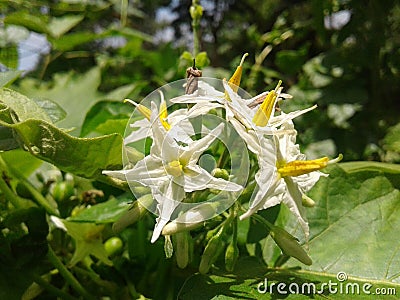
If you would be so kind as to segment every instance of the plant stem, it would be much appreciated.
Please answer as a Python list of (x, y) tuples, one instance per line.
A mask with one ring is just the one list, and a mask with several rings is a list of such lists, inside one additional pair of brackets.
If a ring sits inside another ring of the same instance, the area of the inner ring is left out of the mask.
[(95, 298), (85, 290), (85, 289), (74, 276), (66, 267), (57, 256), (54, 252), (52, 248), (49, 246), (47, 256), (49, 260), (60, 273), (64, 278), (71, 286), (74, 289), (81, 295), (82, 295), (84, 299), (88, 299), (95, 300)]
[(58, 210), (51, 206), (48, 201), (30, 182), (18, 171), (10, 166), (7, 166), (4, 160), (0, 157), (0, 164), (2, 168), (4, 168), (8, 169), (12, 176), (16, 178), (21, 184), (25, 186), (37, 203), (41, 205), (46, 211), (48, 213), (51, 215), (59, 216), (59, 214)]
[(1, 174), (0, 181), (0, 189), (4, 195), (7, 201), (8, 199), (14, 207), (18, 209), (23, 207), (22, 203), (22, 199), (19, 198), (11, 189), (7, 184), (3, 178), (3, 174)]
[(196, 57), (197, 55), (200, 51), (200, 34), (199, 30), (200, 26), (200, 21), (203, 13), (203, 9), (201, 5), (199, 4), (199, 0), (192, 0), (192, 5), (190, 8), (190, 13), (192, 20), (193, 40), (193, 57)]
[(62, 299), (71, 300), (77, 299), (68, 294), (52, 285), (40, 276), (36, 274), (37, 275), (33, 275), (33, 278), (34, 282), (46, 290), (53, 295), (58, 297)]

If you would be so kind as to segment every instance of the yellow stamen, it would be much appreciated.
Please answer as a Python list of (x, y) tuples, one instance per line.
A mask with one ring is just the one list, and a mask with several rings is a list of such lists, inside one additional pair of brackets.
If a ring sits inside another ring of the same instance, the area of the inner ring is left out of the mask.
[(263, 127), (267, 125), (271, 116), (273, 110), (275, 106), (277, 97), (278, 95), (278, 91), (282, 82), (281, 80), (280, 80), (277, 85), (275, 89), (276, 90), (271, 90), (267, 95), (265, 99), (256, 112), (254, 117), (253, 118), (253, 123), (258, 126)]
[(161, 98), (160, 109), (160, 113), (159, 117), (162, 124), (167, 131), (171, 128), (170, 124), (167, 122), (167, 118), (168, 116), (166, 103), (164, 99), (164, 97), (161, 91), (160, 92)]
[(297, 160), (287, 163), (284, 162), (278, 163), (278, 171), (281, 177), (292, 176), (298, 176), (310, 173), (311, 172), (320, 170), (324, 168), (330, 164), (339, 162), (343, 157), (341, 153), (336, 159), (331, 160), (327, 157), (323, 157), (318, 159), (312, 160), (308, 160), (300, 161), (302, 160)]
[(141, 104), (137, 104), (137, 103), (129, 99), (125, 99), (124, 102), (125, 103), (127, 102), (135, 106), (144, 117), (150, 121), (151, 111), (150, 109)]
[(248, 55), (248, 53), (245, 53), (242, 57), (241, 61), (239, 65), (234, 73), (228, 82), (230, 87), (231, 87), (234, 92), (237, 92), (240, 85), (242, 73), (242, 66), (245, 59)]
[(176, 160), (169, 163), (168, 164), (165, 169), (168, 174), (174, 176), (174, 177), (178, 177), (178, 176), (182, 175), (183, 169), (183, 167), (181, 163), (177, 160)]

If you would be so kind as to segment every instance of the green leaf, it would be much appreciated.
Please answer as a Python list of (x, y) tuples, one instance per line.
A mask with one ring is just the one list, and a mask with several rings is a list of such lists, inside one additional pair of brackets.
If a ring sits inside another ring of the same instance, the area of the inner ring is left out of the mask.
[(78, 24), (84, 19), (84, 16), (80, 15), (64, 15), (66, 16), (56, 18), (52, 18), (48, 26), (50, 33), (53, 37), (58, 38), (63, 35)]
[[(255, 220), (255, 219), (251, 218), (250, 221), (250, 225), (247, 237), (247, 242), (250, 243), (255, 243), (261, 240), (269, 235), (270, 230)], [(256, 213), (268, 221), (272, 224), (274, 224), (277, 217), (278, 217), (280, 210), (280, 205), (276, 205), (276, 206), (269, 208), (271, 209), (263, 210), (262, 210)]]
[(399, 153), (400, 153), (400, 123), (398, 123), (398, 124), (390, 128), (384, 139), (384, 148), (389, 151), (393, 151)]
[(122, 166), (122, 137), (117, 134), (108, 135), (95, 138), (77, 138), (70, 135), (51, 124), (47, 122), (39, 120), (30, 119), (16, 124), (10, 124), (2, 122), (0, 124), (13, 129), (30, 152), (36, 157), (49, 162), (53, 164), (62, 170), (79, 176), (107, 181), (107, 177), (101, 174), (102, 170), (107, 169), (120, 169)]
[(12, 109), (13, 113), (14, 111), (19, 122), (20, 121), (24, 121), (28, 119), (39, 119), (44, 121), (51, 122), (51, 119), (46, 113), (36, 102), (21, 94), (15, 91), (11, 90), (7, 88), (2, 88), (0, 91), (0, 101)]
[(0, 72), (0, 87), (8, 86), (9, 85), (15, 81), (21, 74), (23, 72), (19, 71), (7, 71), (5, 72)]
[(55, 50), (64, 51), (68, 51), (73, 49), (78, 46), (92, 41), (100, 37), (96, 34), (91, 32), (77, 32), (75, 33), (71, 33), (63, 36), (57, 39), (50, 39), (52, 45)]
[[(80, 75), (76, 75), (72, 73), (58, 74), (54, 75), (54, 86), (50, 87), (43, 83), (33, 80), (28, 79), (21, 82), (20, 88), (22, 92), (33, 98), (37, 97), (40, 98), (51, 99), (63, 108), (67, 114), (66, 118), (60, 121), (58, 125), (65, 128), (77, 128), (71, 133), (78, 135), (83, 123), (84, 117), (96, 102), (104, 99), (106, 97), (97, 90), (101, 81), (101, 73), (99, 67), (94, 67), (84, 74)], [(126, 88), (122, 89), (118, 89), (118, 96), (123, 99), (130, 93), (131, 89)], [(133, 88), (133, 84), (129, 87)]]
[(208, 57), (207, 52), (201, 52), (197, 54), (195, 58), (196, 60), (196, 67), (200, 68), (201, 69), (209, 65), (210, 61)]
[(1, 157), (6, 163), (6, 164), (11, 166), (20, 173), (27, 177), (41, 165), (42, 161), (38, 159), (33, 156), (28, 152), (21, 149), (17, 149), (1, 153)]
[(303, 65), (306, 60), (306, 53), (305, 49), (301, 49), (303, 50), (282, 50), (276, 53), (275, 63), (282, 72), (289, 74), (294, 74), (300, 71)]
[[(92, 132), (98, 132), (104, 134), (106, 130), (110, 133), (110, 128), (116, 132), (122, 135), (124, 134), (125, 128), (128, 120), (133, 111), (132, 106), (119, 102), (102, 101), (97, 103), (91, 108), (87, 114), (82, 127), (81, 136), (85, 136)], [(109, 124), (112, 127), (108, 127)]]
[[(396, 259), (400, 254), (400, 240), (395, 238), (400, 227), (400, 194), (398, 189), (400, 180), (398, 168), (382, 168), (388, 164), (377, 164), (365, 163), (359, 168), (354, 168), (355, 163), (351, 163), (347, 169), (349, 173), (337, 166), (329, 168), (329, 177), (321, 179), (308, 195), (318, 203), (315, 207), (307, 210), (310, 227), (309, 253), (314, 263), (306, 269), (318, 272), (322, 271), (331, 273), (345, 272), (350, 275), (365, 278), (396, 282), (400, 282), (400, 260)], [(293, 261), (289, 261), (289, 266), (298, 265)], [(371, 165), (379, 171), (371, 171)], [(382, 172), (382, 170), (389, 171), (389, 173)]]
[(18, 51), (16, 46), (9, 46), (5, 48), (0, 48), (0, 63), (1, 63), (8, 67), (8, 68), (15, 69), (18, 67)]
[(387, 292), (383, 299), (397, 299), (397, 295), (400, 289), (400, 285), (387, 282), (350, 277), (346, 281), (342, 282), (337, 279), (335, 274), (313, 272), (293, 269), (269, 269), (259, 263), (254, 259), (248, 258), (239, 260), (234, 273), (229, 275), (219, 273), (207, 276), (196, 274), (187, 279), (178, 296), (179, 299), (194, 299), (198, 300), (207, 299), (306, 299), (347, 299), (371, 299), (371, 296), (376, 297), (378, 291)]
[(49, 33), (48, 27), (44, 17), (42, 16), (36, 16), (29, 13), (25, 11), (20, 11), (7, 15), (4, 19), (4, 23), (6, 24), (10, 24), (19, 25), (31, 30), (34, 31), (41, 33)]
[(9, 128), (2, 126), (0, 126), (0, 150), (3, 151), (7, 151), (15, 149), (19, 147), (18, 141), (16, 140), (12, 130)]
[(126, 195), (118, 198), (113, 198), (105, 202), (98, 204), (92, 206), (82, 211), (75, 216), (68, 218), (69, 221), (80, 222), (90, 222), (98, 224), (113, 223), (117, 221), (128, 209), (134, 197), (130, 195)]
[(50, 118), (53, 123), (55, 123), (65, 118), (66, 114), (65, 110), (61, 108), (58, 104), (48, 99), (38, 98), (34, 98), (33, 100), (43, 109)]
[(374, 171), (393, 174), (400, 174), (400, 165), (398, 164), (394, 164), (378, 162), (368, 161), (357, 161), (353, 162), (349, 162), (341, 163), (340, 166), (342, 169), (348, 173), (353, 173), (365, 171)]

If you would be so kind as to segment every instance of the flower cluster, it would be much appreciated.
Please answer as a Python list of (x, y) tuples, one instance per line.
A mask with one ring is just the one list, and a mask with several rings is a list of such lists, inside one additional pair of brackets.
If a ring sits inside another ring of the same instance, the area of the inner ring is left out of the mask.
[[(164, 94), (160, 91), (160, 105), (152, 102), (150, 108), (129, 100), (145, 118), (135, 122), (129, 126), (138, 129), (125, 137), (125, 144), (148, 138), (152, 139), (150, 153), (129, 168), (117, 171), (104, 171), (104, 174), (123, 180), (138, 183), (149, 188), (155, 203), (155, 211), (158, 216), (151, 241), (155, 242), (161, 234), (167, 235), (179, 231), (181, 227), (193, 228), (192, 224), (179, 226), (183, 219), (185, 223), (199, 224), (211, 216), (206, 211), (212, 209), (214, 204), (200, 202), (192, 209), (179, 213), (181, 203), (197, 201), (192, 193), (196, 191), (205, 191), (211, 194), (217, 190), (222, 191), (229, 197), (234, 194), (236, 198), (246, 186), (238, 184), (233, 176), (226, 172), (225, 176), (220, 176), (215, 172), (209, 172), (199, 164), (200, 157), (221, 135), (226, 127), (223, 122), (213, 128), (201, 124), (200, 135), (195, 129), (191, 120), (203, 115), (214, 114), (223, 117), (225, 122), (235, 130), (255, 159), (251, 169), (256, 170), (255, 174), (247, 182), (255, 181), (255, 187), (250, 198), (247, 210), (240, 217), (240, 221), (251, 216), (260, 210), (266, 209), (281, 203), (285, 204), (296, 217), (307, 239), (309, 235), (309, 228), (304, 210), (304, 206), (311, 206), (315, 203), (306, 194), (324, 174), (320, 170), (330, 164), (339, 161), (341, 157), (331, 160), (326, 157), (308, 161), (296, 142), (297, 133), (291, 120), (317, 107), (315, 106), (302, 110), (286, 113), (277, 108), (277, 103), (292, 96), (282, 93), (281, 80), (275, 88), (249, 99), (242, 98), (238, 93), (242, 70), (242, 64), (246, 54), (231, 79), (223, 82), (221, 91), (198, 77), (197, 91), (168, 99), (171, 104), (182, 105), (186, 108), (177, 109), (168, 115)], [(218, 165), (218, 170), (224, 170), (224, 165)]]

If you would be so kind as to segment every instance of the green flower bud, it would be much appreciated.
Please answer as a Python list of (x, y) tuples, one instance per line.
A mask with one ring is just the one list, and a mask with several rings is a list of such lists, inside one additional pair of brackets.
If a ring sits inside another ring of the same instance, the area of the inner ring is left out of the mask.
[(305, 207), (314, 207), (315, 205), (315, 201), (306, 195), (304, 193), (302, 196), (302, 205)]
[(306, 265), (312, 265), (312, 260), (301, 246), (296, 238), (283, 229), (277, 226), (273, 226), (270, 231), (270, 235), (281, 249), (283, 253), (287, 255), (295, 258)]
[(194, 0), (192, 3), (192, 5), (189, 10), (192, 20), (196, 20), (196, 21), (200, 19), (201, 18), (203, 14), (203, 10), (202, 6), (198, 4), (198, 1)]
[(113, 255), (118, 253), (122, 250), (123, 246), (123, 244), (122, 240), (118, 237), (112, 237), (108, 239), (104, 244), (105, 249), (108, 256), (113, 256)]
[(124, 213), (120, 219), (116, 221), (113, 225), (113, 231), (117, 233), (121, 231), (128, 226), (135, 223), (136, 222), (144, 216), (144, 215), (149, 211), (145, 208), (150, 206), (154, 200), (151, 194), (150, 194), (143, 196), (133, 203), (129, 210)]
[(130, 163), (136, 164), (138, 161), (144, 158), (144, 154), (141, 152), (132, 147), (126, 146), (124, 147), (125, 153)]
[(212, 171), (211, 175), (212, 173), (212, 175), (217, 178), (221, 178), (225, 180), (229, 180), (229, 174), (227, 170), (226, 169), (216, 168)]
[(237, 245), (237, 243), (235, 243), (232, 241), (228, 246), (226, 249), (225, 256), (225, 267), (228, 272), (232, 272), (233, 271), (236, 264), (237, 260), (239, 256), (239, 249)]
[(55, 183), (52, 189), (51, 193), (53, 197), (57, 202), (61, 202), (62, 201), (67, 200), (75, 194), (75, 190), (73, 185), (74, 184), (68, 181), (61, 181), (63, 182), (59, 182)]
[(202, 256), (199, 268), (199, 272), (202, 274), (207, 274), (211, 266), (216, 260), (221, 253), (223, 249), (224, 245), (224, 242), (222, 234), (223, 230), (223, 226), (214, 237), (212, 237), (208, 242), (202, 255)]
[(190, 236), (188, 232), (183, 232), (181, 233), (177, 233), (174, 237), (176, 241), (176, 247), (175, 254), (178, 267), (182, 269), (186, 268), (190, 260)]

